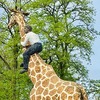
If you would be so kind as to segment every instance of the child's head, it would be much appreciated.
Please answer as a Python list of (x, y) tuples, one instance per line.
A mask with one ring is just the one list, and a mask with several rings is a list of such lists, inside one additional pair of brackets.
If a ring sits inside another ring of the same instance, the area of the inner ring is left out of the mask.
[(31, 31), (32, 31), (32, 27), (28, 25), (24, 27), (26, 28), (24, 29), (25, 33), (27, 33)]

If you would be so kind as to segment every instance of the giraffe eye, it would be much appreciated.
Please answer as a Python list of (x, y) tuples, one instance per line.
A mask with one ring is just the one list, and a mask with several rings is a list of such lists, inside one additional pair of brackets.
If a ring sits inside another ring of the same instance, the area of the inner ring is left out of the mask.
[(15, 13), (11, 12), (11, 16)]

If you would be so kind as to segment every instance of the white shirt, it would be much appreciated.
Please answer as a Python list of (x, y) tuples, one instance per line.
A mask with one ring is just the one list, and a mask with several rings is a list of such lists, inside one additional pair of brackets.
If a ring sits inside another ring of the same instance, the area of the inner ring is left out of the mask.
[(28, 32), (26, 35), (24, 42), (21, 42), (22, 47), (23, 46), (26, 46), (27, 43), (30, 42), (30, 45), (34, 45), (33, 44), (38, 42), (41, 43), (40, 39), (38, 35), (39, 34), (36, 34), (32, 32)]

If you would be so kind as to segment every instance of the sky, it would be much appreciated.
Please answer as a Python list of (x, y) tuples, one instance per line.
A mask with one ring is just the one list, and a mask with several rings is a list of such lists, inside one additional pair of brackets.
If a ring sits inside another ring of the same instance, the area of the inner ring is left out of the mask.
[[(99, 66), (100, 60), (100, 36), (96, 36), (98, 37), (96, 38), (92, 47), (94, 53), (95, 54), (91, 56), (91, 64), (87, 65), (86, 66), (89, 71), (89, 78), (91, 79), (100, 80), (100, 64)], [(95, 22), (94, 27), (99, 33), (100, 31), (100, 19), (99, 21), (100, 17), (100, 0), (90, 0), (93, 1), (93, 6), (96, 11), (96, 16), (94, 16)], [(1, 8), (0, 11), (1, 13)]]
[[(89, 70), (89, 78), (91, 79), (100, 80), (100, 36), (97, 36), (97, 37), (94, 42), (92, 48), (92, 49), (94, 53), (95, 54), (91, 56), (91, 65), (87, 65), (87, 69)], [(93, 6), (96, 11), (96, 16), (94, 16), (95, 22), (94, 27), (99, 33), (100, 31), (100, 0), (92, 0), (93, 2)]]

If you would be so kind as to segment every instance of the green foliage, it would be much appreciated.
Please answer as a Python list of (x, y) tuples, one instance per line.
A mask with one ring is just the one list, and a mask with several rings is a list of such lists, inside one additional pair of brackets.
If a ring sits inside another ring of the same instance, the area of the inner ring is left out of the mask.
[(9, 4), (9, 2), (3, 1), (4, 2), (6, 3), (2, 3), (2, 1), (1, 0), (0, 2), (0, 7), (4, 9), (3, 14), (2, 12), (2, 16), (0, 15), (0, 45), (1, 49), (0, 47), (0, 100), (29, 100), (29, 94), (31, 89), (33, 85), (32, 85), (30, 80), (28, 76), (27, 78), (27, 74), (23, 75), (20, 75), (19, 73), (20, 67), (19, 69), (19, 64), (20, 64), (22, 60), (21, 55), (22, 54), (20, 42), (20, 38), (18, 30), (18, 27), (13, 27), (12, 31), (11, 29), (10, 31), (7, 26), (8, 21), (7, 23), (7, 18), (9, 18), (9, 12), (7, 12), (7, 5), (11, 6)]
[(88, 85), (87, 86), (87, 90), (89, 91), (87, 91), (88, 95), (91, 94), (90, 100), (92, 99), (99, 100), (100, 98), (100, 80), (88, 80), (90, 79), (86, 80), (85, 79), (84, 84)]
[[(42, 4), (40, 0), (39, 3), (35, 2), (30, 3), (30, 7), (29, 8), (31, 9), (33, 5), (33, 3), (35, 3), (39, 6), (38, 7), (34, 7), (33, 14), (32, 12), (29, 20), (28, 20), (31, 25), (33, 26), (33, 30), (37, 33), (42, 33), (43, 37), (44, 48), (43, 53), (43, 58), (46, 59), (46, 62), (53, 65), (54, 68), (59, 77), (60, 77), (63, 79), (75, 80), (74, 74), (78, 73), (77, 74), (82, 76), (82, 77), (87, 77), (87, 71), (85, 67), (82, 63), (84, 60), (89, 61), (90, 61), (90, 57), (93, 52), (92, 51), (91, 47), (93, 40), (94, 40), (97, 33), (95, 31), (92, 26), (93, 20), (92, 16), (94, 13), (93, 14), (93, 9), (87, 5), (90, 3), (90, 2), (86, 0), (84, 1), (76, 0), (78, 1), (71, 0), (73, 1), (60, 0), (56, 1), (56, 0), (52, 2), (47, 2), (47, 4), (42, 3), (44, 4), (42, 6), (39, 4)], [(83, 75), (81, 72), (80, 74), (81, 70), (84, 74), (84, 76)], [(79, 71), (77, 71), (77, 66), (78, 68)], [(69, 73), (71, 77), (68, 76)], [(45, 3), (46, 0), (44, 0)], [(82, 71), (81, 69), (82, 67)]]

